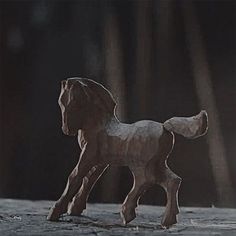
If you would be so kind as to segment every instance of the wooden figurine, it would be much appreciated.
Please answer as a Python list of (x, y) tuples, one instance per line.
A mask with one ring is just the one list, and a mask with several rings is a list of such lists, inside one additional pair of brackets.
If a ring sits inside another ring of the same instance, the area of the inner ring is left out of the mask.
[(191, 117), (175, 117), (170, 119), (163, 123), (147, 120), (138, 121), (132, 124), (121, 123), (117, 118), (115, 114), (116, 103), (111, 93), (104, 87), (100, 84), (92, 80), (83, 78), (70, 78), (61, 82), (61, 91), (58, 102), (62, 113), (62, 129), (64, 134), (74, 136), (78, 135), (78, 141), (81, 151), (79, 161), (69, 176), (66, 187), (63, 193), (50, 210), (47, 220), (57, 221), (62, 214), (67, 212), (68, 214), (77, 216), (81, 214), (86, 207), (86, 203), (90, 192), (96, 182), (109, 165), (128, 166), (132, 173), (134, 180), (132, 189), (128, 194), (122, 206), (121, 214), (124, 224), (128, 223), (136, 217), (135, 208), (137, 207), (140, 196), (149, 188), (155, 184), (159, 184), (165, 189), (167, 196), (167, 202), (166, 209), (161, 224), (162, 226), (167, 228), (177, 222), (176, 216), (179, 212), (178, 201), (178, 192), (181, 182), (181, 178), (171, 171), (167, 164), (167, 159), (173, 148), (174, 144), (174, 132), (188, 138), (196, 138), (207, 133), (208, 125), (208, 119), (206, 111), (201, 111), (198, 115)]

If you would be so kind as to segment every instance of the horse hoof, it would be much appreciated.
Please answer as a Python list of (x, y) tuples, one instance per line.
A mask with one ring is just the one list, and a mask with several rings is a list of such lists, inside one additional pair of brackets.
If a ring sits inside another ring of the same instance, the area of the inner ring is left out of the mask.
[(70, 203), (72, 204), (69, 204), (67, 212), (68, 215), (73, 216), (80, 216), (82, 213), (85, 208), (86, 210), (86, 205), (79, 206), (81, 205), (78, 204), (74, 205), (76, 204)]
[(60, 217), (60, 213), (61, 213), (60, 209), (55, 207), (52, 207), (50, 210), (49, 215), (48, 213), (47, 220), (50, 221), (58, 221)]
[(131, 210), (124, 209), (126, 210), (122, 210), (121, 213), (121, 217), (123, 221), (123, 224), (126, 225), (134, 219), (136, 218), (136, 215), (135, 210), (131, 209)]
[(164, 216), (161, 223), (162, 228), (166, 228), (164, 229), (168, 228), (173, 225), (177, 223), (177, 218), (175, 214), (171, 214), (173, 215)]

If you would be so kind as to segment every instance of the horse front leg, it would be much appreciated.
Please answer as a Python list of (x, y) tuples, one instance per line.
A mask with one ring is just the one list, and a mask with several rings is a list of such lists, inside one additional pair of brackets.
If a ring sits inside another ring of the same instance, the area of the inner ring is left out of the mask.
[(92, 189), (97, 181), (101, 176), (109, 165), (108, 165), (104, 164), (106, 165), (101, 165), (95, 166), (91, 169), (83, 179), (83, 182), (81, 187), (74, 197), (73, 198), (72, 202), (70, 203), (69, 204), (67, 213), (70, 215), (77, 216), (81, 215), (81, 214), (86, 207), (87, 200)]
[(95, 165), (94, 160), (89, 154), (90, 153), (85, 150), (83, 150), (81, 154), (80, 159), (78, 163), (69, 176), (68, 179), (66, 187), (62, 195), (61, 196), (55, 203), (50, 210), (50, 211), (47, 217), (47, 220), (53, 221), (57, 221), (59, 219), (60, 215), (67, 212), (67, 208), (69, 203), (72, 199), (82, 184), (83, 178), (91, 168)]
[(147, 180), (145, 174), (145, 169), (144, 167), (134, 168), (135, 167), (131, 168), (131, 169), (134, 179), (133, 186), (131, 190), (128, 194), (122, 206), (121, 216), (125, 225), (129, 223), (131, 221), (136, 217), (135, 209), (138, 205), (138, 202), (142, 194), (147, 190), (150, 185), (150, 184)]

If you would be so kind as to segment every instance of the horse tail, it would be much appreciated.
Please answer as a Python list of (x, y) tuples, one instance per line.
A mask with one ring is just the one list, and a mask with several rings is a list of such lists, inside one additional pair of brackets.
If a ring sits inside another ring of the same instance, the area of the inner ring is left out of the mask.
[(202, 110), (198, 115), (190, 117), (174, 117), (166, 121), (165, 121), (163, 125), (166, 130), (179, 134), (187, 138), (193, 139), (197, 138), (206, 134), (208, 129), (208, 116), (206, 111)]

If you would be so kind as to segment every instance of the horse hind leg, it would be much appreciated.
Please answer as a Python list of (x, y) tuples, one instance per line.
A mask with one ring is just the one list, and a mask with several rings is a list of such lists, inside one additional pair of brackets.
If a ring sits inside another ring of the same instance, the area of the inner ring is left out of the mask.
[(159, 175), (157, 179), (157, 183), (161, 185), (165, 190), (167, 195), (167, 201), (166, 208), (161, 224), (164, 228), (170, 228), (168, 227), (176, 223), (177, 223), (177, 219), (176, 215), (179, 213), (178, 198), (178, 192), (182, 179), (173, 172), (167, 167), (164, 167), (164, 172), (162, 169), (161, 171), (161, 175), (159, 172)]
[(130, 169), (132, 172), (134, 179), (133, 186), (131, 190), (128, 194), (122, 206), (121, 216), (125, 225), (129, 223), (131, 221), (136, 217), (135, 209), (138, 205), (138, 202), (142, 194), (147, 190), (150, 185), (150, 184), (147, 180), (145, 174), (145, 169), (144, 167), (140, 167), (138, 168), (130, 168)]

